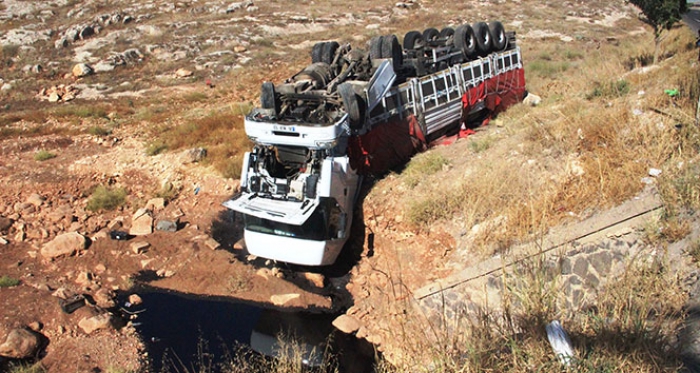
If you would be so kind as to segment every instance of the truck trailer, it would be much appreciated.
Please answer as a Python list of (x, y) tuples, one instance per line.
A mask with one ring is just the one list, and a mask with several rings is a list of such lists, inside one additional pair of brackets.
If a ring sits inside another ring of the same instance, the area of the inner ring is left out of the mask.
[(484, 22), (406, 33), (401, 44), (395, 35), (378, 36), (371, 39), (364, 50), (334, 41), (315, 43), (311, 53), (311, 64), (281, 83), (264, 82), (261, 87), (260, 106), (253, 109), (244, 119), (245, 132), (255, 146), (243, 156), (240, 192), (224, 203), (226, 207), (242, 214), (244, 222), (244, 240), (249, 253), (260, 257), (299, 265), (320, 266), (333, 264), (348, 239), (353, 216), (363, 176), (380, 174), (405, 163), (414, 155), (446, 136), (454, 135), (469, 126), (485, 124), (493, 115), (522, 100), (526, 92), (521, 54), (513, 32), (506, 32), (500, 22)]

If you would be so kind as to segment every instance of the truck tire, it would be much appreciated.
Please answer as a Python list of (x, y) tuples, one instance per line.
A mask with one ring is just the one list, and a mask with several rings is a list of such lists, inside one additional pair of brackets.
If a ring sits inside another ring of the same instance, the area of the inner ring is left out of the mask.
[(319, 42), (314, 45), (311, 54), (312, 59), (312, 63), (322, 62), (322, 52), (326, 42)]
[(449, 27), (445, 27), (440, 31), (439, 36), (440, 39), (445, 41), (445, 45), (448, 46), (453, 44), (455, 30), (453, 28)]
[(468, 24), (458, 26), (455, 30), (454, 39), (454, 47), (461, 51), (467, 61), (472, 60), (477, 57), (476, 43), (476, 39), (472, 27)]
[(440, 34), (438, 30), (434, 28), (429, 28), (423, 31), (423, 37), (427, 43), (434, 41), (438, 39)]
[(335, 57), (336, 52), (339, 47), (339, 43), (335, 41), (330, 41), (332, 42), (328, 42), (323, 46), (322, 51), (321, 57), (322, 61), (320, 62), (324, 62), (330, 65), (333, 61)]
[(384, 37), (382, 36), (375, 36), (370, 40), (369, 47), (370, 59), (373, 60), (382, 58), (382, 41)]
[(488, 25), (484, 22), (478, 22), (472, 26), (474, 33), (478, 53), (481, 57), (488, 55), (491, 51), (491, 36)]
[(274, 84), (271, 82), (263, 82), (261, 86), (261, 94), (260, 98), (261, 102), (261, 107), (264, 109), (274, 109), (274, 115), (278, 114), (279, 110), (279, 102), (276, 97), (276, 94)]
[(333, 79), (333, 75), (330, 67), (327, 63), (323, 62), (317, 62), (319, 63), (314, 63), (306, 67), (300, 74), (300, 75), (308, 77), (313, 83), (314, 88), (319, 89), (323, 88)]
[(343, 102), (347, 114), (348, 112), (350, 128), (356, 130), (360, 129), (362, 127), (364, 119), (364, 102), (355, 92), (351, 84), (349, 83), (343, 83), (337, 86), (337, 91)]
[(495, 51), (502, 51), (506, 49), (507, 43), (507, 39), (504, 28), (501, 22), (497, 21), (493, 21), (488, 25), (492, 43), (492, 49)]
[(425, 47), (425, 41), (422, 35), (419, 31), (409, 31), (404, 37), (403, 44), (404, 50), (414, 50), (421, 49)]
[(394, 35), (388, 35), (383, 38), (382, 43), (382, 58), (390, 58), (392, 61), (392, 66), (395, 71), (399, 71), (403, 64), (403, 55), (402, 50), (397, 37)]

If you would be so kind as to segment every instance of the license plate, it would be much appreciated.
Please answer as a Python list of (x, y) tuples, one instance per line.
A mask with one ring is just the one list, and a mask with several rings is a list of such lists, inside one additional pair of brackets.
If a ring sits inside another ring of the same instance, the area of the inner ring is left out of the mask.
[(295, 132), (295, 128), (296, 127), (292, 126), (274, 125), (273, 128), (276, 131)]

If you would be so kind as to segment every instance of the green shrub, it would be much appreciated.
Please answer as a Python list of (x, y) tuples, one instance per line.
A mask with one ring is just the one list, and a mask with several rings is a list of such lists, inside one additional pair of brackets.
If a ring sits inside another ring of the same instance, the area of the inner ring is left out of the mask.
[(148, 145), (146, 149), (146, 155), (150, 156), (154, 156), (159, 154), (167, 150), (168, 146), (163, 141), (157, 140)]
[(91, 211), (108, 210), (112, 210), (124, 204), (126, 199), (126, 190), (122, 188), (117, 188), (113, 189), (100, 185), (95, 190), (90, 197), (86, 208)]
[(105, 128), (100, 126), (93, 126), (89, 128), (88, 129), (88, 133), (92, 135), (99, 136), (106, 136), (110, 134), (111, 134), (111, 130)]
[(56, 154), (53, 153), (43, 149), (39, 151), (34, 155), (34, 159), (38, 161), (45, 161), (56, 157)]
[(17, 286), (20, 282), (19, 280), (5, 275), (4, 275), (0, 277), (0, 288), (10, 287)]
[(622, 97), (626, 95), (630, 92), (630, 85), (628, 81), (624, 80), (615, 80), (617, 81), (608, 82), (596, 85), (592, 92), (588, 95), (587, 99), (598, 98), (607, 98), (609, 99)]

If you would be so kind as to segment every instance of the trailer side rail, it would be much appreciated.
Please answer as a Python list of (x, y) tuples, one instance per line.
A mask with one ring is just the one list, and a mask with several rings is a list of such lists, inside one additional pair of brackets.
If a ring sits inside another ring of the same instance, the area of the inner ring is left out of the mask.
[(461, 98), (469, 89), (477, 86), (487, 80), (505, 72), (522, 68), (520, 50), (518, 46), (514, 49), (492, 54), (486, 57), (455, 66), (424, 77), (408, 79), (405, 83), (393, 88), (382, 98), (381, 102), (369, 113), (368, 124), (370, 128), (395, 116), (402, 118), (412, 114), (423, 118), (427, 135), (443, 129), (461, 118), (462, 112)]

